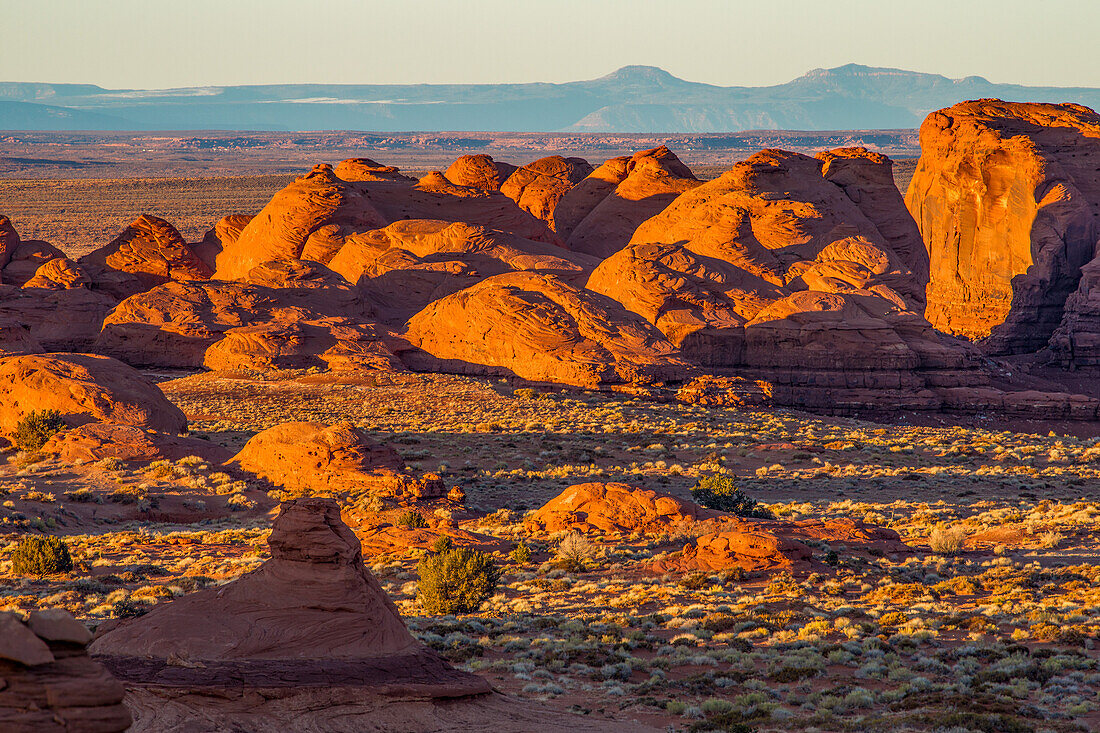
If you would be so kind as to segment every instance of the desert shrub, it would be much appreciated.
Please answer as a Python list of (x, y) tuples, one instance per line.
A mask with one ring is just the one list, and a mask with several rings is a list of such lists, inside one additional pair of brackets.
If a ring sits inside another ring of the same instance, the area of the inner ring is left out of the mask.
[(530, 549), (525, 543), (521, 541), (515, 547), (510, 554), (510, 558), (515, 564), (524, 565), (530, 562), (532, 553)]
[(537, 394), (535, 389), (529, 388), (520, 388), (515, 390), (514, 390), (513, 394), (517, 397), (528, 399), (535, 399)]
[(426, 613), (439, 614), (466, 613), (475, 611), (494, 593), (502, 573), (495, 565), (489, 555), (469, 548), (458, 548), (425, 557), (418, 563), (418, 598)]
[(932, 530), (929, 536), (929, 548), (936, 554), (947, 556), (953, 556), (961, 553), (966, 541), (966, 531), (960, 527), (937, 527)]
[(593, 556), (595, 549), (591, 541), (586, 537), (578, 532), (570, 532), (560, 540), (557, 550), (558, 557), (566, 569), (575, 571), (584, 569)]
[(429, 525), (422, 514), (416, 510), (408, 510), (398, 517), (396, 524), (403, 527), (410, 528), (425, 528)]
[(434, 553), (442, 553), (451, 550), (453, 546), (453, 541), (451, 537), (447, 536), (440, 536), (432, 543), (431, 548)]
[(40, 537), (36, 536), (28, 536), (20, 540), (11, 555), (12, 572), (17, 575), (27, 576), (31, 575), (39, 577), (55, 573), (72, 571), (73, 566), (72, 559), (66, 544), (60, 538), (51, 536)]
[(749, 497), (734, 485), (732, 478), (721, 475), (712, 475), (702, 478), (692, 489), (692, 496), (695, 501), (704, 507), (745, 517), (771, 518), (771, 513), (766, 509), (760, 506), (757, 501)]
[(32, 452), (41, 449), (50, 438), (66, 426), (60, 414), (57, 410), (32, 411), (17, 423), (13, 441), (17, 448), (26, 452)]
[(97, 497), (96, 494), (87, 488), (79, 488), (65, 494), (67, 499), (74, 502), (83, 503), (96, 501)]
[(696, 572), (685, 576), (680, 581), (680, 585), (685, 588), (691, 590), (700, 590), (706, 587), (710, 584), (710, 578), (708, 574), (704, 572)]

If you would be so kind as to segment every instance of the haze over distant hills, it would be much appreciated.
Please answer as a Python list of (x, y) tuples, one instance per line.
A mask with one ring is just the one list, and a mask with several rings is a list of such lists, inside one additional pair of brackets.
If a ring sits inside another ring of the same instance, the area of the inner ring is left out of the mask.
[(657, 67), (629, 66), (594, 80), (565, 83), (446, 85), (341, 85), (314, 84), (200, 87), (163, 90), (107, 90), (94, 85), (0, 82), (0, 130), (187, 130), (210, 129), (277, 130), (656, 132), (728, 132), (775, 129), (810, 130), (917, 128), (927, 112), (969, 99), (995, 97), (1011, 101), (1078, 102), (1094, 108), (1100, 105), (1100, 89), (1039, 87), (992, 83), (978, 76), (952, 79), (939, 75), (851, 64), (833, 69), (816, 69), (787, 83), (768, 87), (723, 87), (682, 80)]

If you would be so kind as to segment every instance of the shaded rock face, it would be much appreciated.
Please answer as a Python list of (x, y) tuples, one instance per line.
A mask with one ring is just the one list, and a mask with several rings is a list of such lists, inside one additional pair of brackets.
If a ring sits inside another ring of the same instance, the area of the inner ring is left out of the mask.
[(403, 354), (403, 360), (412, 367), (475, 374), (510, 374), (536, 381), (550, 381), (588, 387), (605, 384), (689, 379), (692, 370), (663, 335), (640, 317), (625, 310), (616, 301), (568, 284), (557, 277), (529, 272), (496, 275), (462, 291), (436, 301), (410, 319), (405, 337), (422, 351)]
[(209, 230), (205, 233), (202, 241), (191, 246), (196, 255), (209, 267), (212, 273), (216, 269), (217, 257), (225, 247), (231, 245), (236, 242), (244, 228), (253, 219), (252, 215), (232, 214), (223, 217)]
[(556, 156), (550, 156), (535, 161), (516, 170), (508, 178), (500, 188), (501, 192), (514, 201), (521, 209), (546, 222), (550, 228), (556, 231), (554, 212), (558, 204), (570, 189), (591, 173), (594, 169), (588, 162), (580, 158)]
[[(134, 275), (140, 289), (147, 289), (171, 280), (206, 280), (213, 274), (212, 270), (183, 239), (175, 227), (161, 218), (149, 215), (143, 215), (132, 223), (111, 243), (82, 257), (81, 264), (90, 268), (102, 268)], [(118, 293), (118, 297), (126, 297), (141, 290)]]
[[(923, 285), (893, 249), (899, 241), (910, 258), (921, 246), (897, 222), (906, 215), (899, 195), (890, 198), (880, 185), (887, 166), (880, 156), (860, 150), (833, 151), (820, 159), (769, 149), (735, 165), (728, 173), (679, 195), (665, 210), (638, 226), (628, 246), (604, 260), (591, 275), (586, 287), (615, 299), (659, 328), (688, 360), (710, 367), (748, 367), (783, 390), (811, 388), (816, 394), (781, 394), (782, 400), (823, 405), (834, 399), (829, 390), (890, 390), (914, 396), (925, 386), (918, 371), (968, 367), (971, 355), (942, 341), (920, 315)], [(884, 222), (888, 238), (875, 222)]]
[(25, 621), (14, 613), (0, 611), (0, 729), (8, 733), (115, 733), (127, 730), (133, 720), (123, 702), (124, 688), (103, 666), (88, 657), (85, 648), (92, 638), (91, 633), (67, 612), (59, 609), (31, 611)]
[[(110, 297), (82, 286), (67, 288), (54, 287), (55, 283), (49, 283), (49, 287), (22, 287), (0, 285), (0, 341), (7, 341), (13, 333), (24, 332), (37, 347), (25, 353), (48, 351), (87, 351), (91, 349), (100, 331), (104, 320), (116, 301)], [(57, 257), (44, 265), (57, 262)], [(37, 284), (48, 285), (43, 279)], [(59, 278), (63, 274), (54, 272)]]
[(0, 403), (0, 430), (10, 433), (21, 419), (31, 412), (54, 409), (60, 412), (69, 425), (76, 426), (95, 421), (138, 426), (166, 433), (179, 433), (186, 429), (187, 422), (182, 412), (166, 398), (160, 390), (136, 370), (111, 358), (89, 354), (56, 353), (0, 358), (0, 391), (6, 396)]
[[(311, 498), (284, 502), (268, 539), (272, 558), (256, 570), (227, 585), (198, 592), (158, 606), (140, 618), (112, 624), (100, 632), (89, 651), (132, 688), (185, 687), (198, 694), (213, 689), (271, 689), (325, 686), (356, 686), (362, 695), (417, 695), (425, 698), (473, 696), (490, 692), (490, 686), (478, 676), (458, 671), (412, 638), (393, 603), (363, 564), (359, 541), (342, 519), (334, 499)], [(292, 689), (273, 697), (297, 692)]]
[(456, 185), (492, 190), (499, 190), (504, 182), (516, 171), (517, 167), (508, 163), (495, 161), (491, 156), (482, 154), (460, 156), (447, 170), (444, 175), (451, 182)]
[[(20, 238), (16, 230), (10, 220), (7, 216), (0, 215), (0, 273), (7, 266), (20, 242)], [(0, 284), (4, 281), (0, 278)]]
[(576, 283), (586, 278), (596, 261), (582, 255), (575, 255), (550, 244), (523, 238), (507, 232), (459, 222), (414, 219), (396, 222), (385, 228), (350, 237), (329, 263), (330, 267), (356, 286), (383, 322), (399, 325), (431, 302), (473, 285), (487, 277), (513, 271), (533, 271), (559, 275)]
[(221, 464), (231, 457), (228, 450), (209, 441), (168, 434), (129, 425), (101, 422), (93, 422), (60, 432), (49, 440), (42, 448), (43, 453), (54, 455), (66, 463), (80, 463), (93, 462), (108, 458), (114, 458), (129, 462), (145, 463), (160, 460), (175, 461), (188, 456), (199, 456), (212, 463)]
[[(640, 224), (659, 213), (678, 196), (702, 183), (665, 146), (639, 152), (622, 162), (622, 176), (618, 177), (620, 159), (612, 159), (564, 195), (555, 212), (558, 234), (565, 238), (568, 249), (602, 258), (609, 256), (627, 244)], [(606, 188), (613, 180), (616, 184), (596, 201), (598, 193)]]
[(655, 531), (668, 530), (675, 525), (718, 518), (724, 515), (720, 512), (709, 510), (691, 502), (622, 483), (586, 483), (569, 487), (530, 516), (524, 521), (533, 527), (549, 533), (565, 531), (629, 533), (639, 531)]
[(362, 431), (347, 422), (331, 426), (313, 422), (293, 422), (281, 424), (263, 431), (252, 438), (229, 463), (278, 485), (293, 493), (310, 494), (329, 492), (340, 494), (359, 494), (366, 489), (378, 494), (408, 498), (429, 498), (441, 496), (447, 491), (438, 477), (419, 479), (404, 471), (404, 462), (392, 447), (373, 442)]
[[(1065, 326), (1052, 344), (1067, 363), (1089, 363), (1097, 357), (1089, 294), (1093, 287), (1081, 269), (1094, 258), (1100, 233), (1100, 115), (1080, 105), (1006, 103), (995, 99), (965, 102), (929, 115), (920, 129), (922, 155), (905, 200), (922, 233), (930, 255), (927, 318), (939, 329), (981, 341), (982, 350), (994, 354), (1031, 352), (1044, 346), (1061, 323)], [(1067, 303), (1080, 285), (1082, 293)]]
[(63, 252), (49, 243), (35, 240), (16, 240), (16, 246), (8, 249), (9, 255), (8, 261), (0, 272), (0, 283), (20, 287), (27, 283), (43, 265), (52, 260), (65, 257)]

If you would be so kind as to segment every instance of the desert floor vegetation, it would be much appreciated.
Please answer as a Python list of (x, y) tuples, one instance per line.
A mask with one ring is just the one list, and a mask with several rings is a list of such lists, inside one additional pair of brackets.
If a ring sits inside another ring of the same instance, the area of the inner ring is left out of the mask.
[[(396, 447), (412, 470), (437, 473), (465, 491), (472, 519), (461, 527), (501, 540), (489, 555), (501, 576), (473, 613), (428, 613), (418, 581), (420, 564), (454, 550), (448, 544), (371, 556), (366, 561), (421, 641), (505, 691), (571, 710), (635, 718), (674, 730), (1081, 731), (1100, 728), (1100, 544), (1100, 440), (1052, 433), (1047, 426), (1015, 431), (970, 427), (893, 425), (780, 410), (763, 412), (653, 402), (623, 394), (564, 391), (501, 381), (433, 375), (386, 375), (337, 380), (326, 374), (291, 373), (276, 378), (244, 373), (193, 375), (162, 382), (163, 390), (188, 414), (193, 434), (235, 450), (257, 431), (288, 420), (350, 421)], [(264, 490), (198, 458), (139, 465), (111, 460), (68, 466), (46, 456), (13, 451), (0, 456), (0, 607), (63, 607), (93, 625), (235, 578), (264, 562), (268, 527)], [(688, 498), (701, 478), (721, 475), (778, 520), (855, 519), (895, 529), (913, 552), (884, 553), (814, 542), (812, 569), (793, 573), (735, 572), (656, 573), (652, 563), (674, 555), (703, 531), (698, 525), (629, 534), (546, 534), (532, 530), (523, 517), (572, 483), (618, 480)], [(62, 537), (73, 567), (45, 574), (16, 572), (17, 547), (26, 535)], [(220, 509), (190, 523), (169, 522), (164, 508), (185, 502)], [(230, 510), (233, 495), (260, 506)]]

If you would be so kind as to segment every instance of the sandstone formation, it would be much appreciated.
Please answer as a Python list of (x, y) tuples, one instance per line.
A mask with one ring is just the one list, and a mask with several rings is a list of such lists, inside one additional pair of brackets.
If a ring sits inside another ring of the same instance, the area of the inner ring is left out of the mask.
[(517, 167), (508, 163), (495, 161), (491, 156), (482, 154), (461, 156), (453, 162), (444, 174), (447, 179), (456, 185), (492, 190), (499, 190), (505, 181), (516, 171)]
[[(6, 266), (7, 266), (20, 242), (20, 238), (16, 230), (7, 216), (0, 215), (0, 274)], [(0, 278), (0, 284), (4, 281)]]
[(328, 265), (356, 286), (381, 320), (398, 326), (432, 302), (473, 285), (487, 277), (513, 271), (533, 271), (558, 275), (579, 285), (596, 263), (593, 259), (567, 252), (553, 245), (517, 236), (511, 233), (458, 222), (413, 219), (396, 222), (385, 228), (350, 237)]
[(350, 182), (363, 181), (399, 181), (410, 182), (417, 180), (400, 173), (398, 168), (380, 164), (368, 158), (357, 158), (346, 160), (339, 163), (334, 170), (335, 175), (342, 180)]
[(41, 288), (59, 290), (65, 290), (89, 285), (91, 280), (88, 274), (80, 265), (65, 257), (60, 257), (48, 261), (36, 270), (35, 274), (22, 287), (27, 288)]
[(243, 279), (252, 268), (269, 260), (284, 259), (307, 259), (327, 264), (350, 237), (386, 226), (398, 220), (427, 218), (463, 222), (508, 231), (523, 237), (549, 242), (557, 242), (553, 234), (538, 220), (518, 209), (514, 203), (498, 192), (457, 186), (439, 175), (423, 181), (374, 177), (369, 180), (346, 181), (338, 177), (329, 165), (319, 165), (278, 193), (266, 207), (245, 226), (236, 240), (225, 245), (217, 259), (217, 277), (224, 279)]
[(34, 277), (39, 268), (52, 260), (65, 257), (63, 252), (49, 243), (36, 240), (18, 240), (14, 248), (10, 247), (11, 238), (9, 233), (7, 242), (8, 260), (0, 272), (0, 283), (17, 287), (21, 287)]
[[(965, 102), (929, 115), (921, 127), (921, 158), (905, 199), (931, 253), (927, 317), (938, 329), (982, 340), (983, 351), (995, 354), (1031, 352), (1044, 347), (1060, 324), (1064, 325), (1052, 345), (1066, 364), (1091, 363), (1096, 337), (1089, 302), (1090, 278), (1082, 278), (1082, 268), (1094, 258), (1100, 233), (1100, 117), (1090, 109), (1074, 104), (1018, 104), (989, 99)], [(1067, 301), (1079, 287), (1083, 290), (1068, 307)]]
[[(728, 173), (678, 196), (665, 210), (638, 226), (628, 246), (604, 260), (591, 276), (586, 287), (615, 299), (659, 328), (687, 359), (708, 367), (739, 367), (774, 384), (778, 402), (826, 406), (843, 392), (856, 399), (924, 408), (935, 407), (940, 399), (924, 389), (930, 385), (956, 386), (969, 378), (958, 373), (972, 364), (970, 353), (939, 338), (920, 314), (922, 281), (908, 269), (876, 222), (881, 222), (896, 242), (900, 237), (896, 219), (905, 215), (900, 195), (890, 200), (873, 185), (885, 165), (868, 152), (847, 150), (824, 156), (836, 179), (838, 161), (843, 157), (846, 174), (835, 181), (825, 176), (823, 160), (769, 149), (735, 165)], [(871, 182), (862, 185), (856, 177), (862, 169), (872, 171)], [(920, 242), (906, 242), (904, 250), (911, 254)]]
[(721, 518), (722, 513), (706, 509), (692, 502), (621, 483), (587, 483), (571, 486), (544, 505), (525, 520), (531, 527), (549, 533), (574, 530), (584, 532), (624, 533), (662, 531), (684, 523)]
[(71, 427), (95, 421), (138, 426), (166, 433), (178, 433), (185, 430), (187, 424), (183, 413), (165, 397), (160, 390), (137, 371), (111, 358), (88, 354), (55, 353), (39, 355), (0, 357), (0, 392), (6, 396), (0, 403), (0, 431), (10, 433), (24, 416), (32, 412), (52, 409), (59, 411)]
[(556, 231), (554, 212), (559, 202), (571, 188), (593, 171), (593, 167), (581, 158), (556, 156), (549, 156), (535, 161), (514, 171), (500, 187), (500, 191), (514, 201), (520, 208), (545, 222)]
[[(81, 264), (87, 267), (113, 270), (134, 275), (144, 290), (171, 280), (206, 280), (213, 274), (212, 269), (202, 261), (172, 225), (159, 217), (142, 215), (123, 230), (119, 236), (109, 244), (82, 257)], [(122, 293), (123, 297), (134, 293)]]
[(233, 245), (239, 237), (244, 228), (253, 219), (252, 215), (232, 214), (223, 217), (210, 229), (206, 232), (202, 240), (192, 246), (192, 250), (209, 268), (213, 272), (216, 268), (217, 257), (225, 247)]
[[(0, 340), (7, 340), (8, 332), (23, 331), (39, 346), (33, 351), (90, 351), (98, 336), (105, 318), (115, 303), (109, 296), (80, 285), (69, 288), (45, 287), (18, 287), (0, 284)], [(56, 258), (46, 263), (43, 268), (58, 260)], [(42, 279), (37, 285), (48, 285)], [(59, 272), (54, 272), (59, 278), (64, 276)]]
[(429, 475), (419, 479), (405, 472), (403, 459), (389, 446), (373, 442), (360, 430), (347, 422), (331, 426), (313, 422), (292, 422), (278, 425), (255, 435), (229, 463), (284, 488), (293, 494), (313, 495), (324, 492), (339, 495), (357, 495), (367, 491), (380, 495), (416, 499), (442, 497), (447, 490), (439, 478)]
[(176, 461), (189, 456), (198, 456), (213, 464), (222, 464), (231, 457), (230, 451), (210, 441), (159, 432), (131, 425), (102, 422), (91, 422), (56, 434), (42, 448), (43, 453), (57, 456), (62, 462), (75, 464), (99, 461), (106, 458), (114, 458), (128, 462), (145, 463), (160, 460)]
[(740, 569), (748, 572), (804, 569), (808, 567), (812, 558), (811, 548), (799, 541), (764, 531), (754, 531), (750, 528), (729, 528), (704, 535), (686, 546), (678, 558), (654, 563), (654, 569), (658, 571), (678, 570), (683, 572), (700, 571), (708, 572)]
[(103, 666), (88, 657), (85, 648), (92, 638), (91, 632), (61, 608), (30, 611), (25, 620), (13, 612), (0, 612), (0, 730), (11, 733), (115, 733), (127, 730), (131, 723), (131, 715), (123, 703), (124, 688)]
[(412, 351), (402, 359), (412, 367), (475, 374), (511, 374), (534, 381), (550, 381), (589, 387), (605, 384), (675, 380), (687, 378), (692, 370), (660, 332), (610, 299), (568, 284), (557, 277), (529, 272), (518, 272), (493, 276), (465, 290), (436, 301), (410, 319), (405, 337), (431, 358), (427, 359)]
[(234, 730), (249, 733), (278, 729), (339, 731), (398, 730), (410, 732), (499, 730), (509, 733), (538, 729), (556, 732), (647, 730), (640, 726), (562, 715), (527, 701), (522, 704), (494, 693), (486, 680), (456, 669), (411, 637), (392, 602), (364, 566), (358, 540), (341, 519), (334, 500), (314, 498), (285, 502), (268, 538), (272, 558), (256, 570), (231, 583), (200, 591), (158, 606), (140, 618), (105, 624), (90, 651), (127, 685), (126, 703), (134, 713), (134, 731)]
[[(559, 234), (566, 239), (567, 248), (603, 259), (625, 246), (641, 223), (658, 214), (680, 194), (701, 184), (694, 175), (667, 147), (661, 147), (636, 153), (623, 163), (622, 176), (605, 196), (594, 201), (596, 194), (614, 180), (619, 169), (618, 158), (602, 166), (563, 197), (555, 214)], [(569, 221), (562, 221), (561, 209), (568, 211)], [(594, 179), (592, 186), (584, 186), (589, 179)], [(572, 202), (574, 195), (581, 201)], [(585, 211), (590, 202), (592, 207)]]

